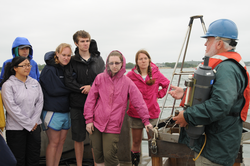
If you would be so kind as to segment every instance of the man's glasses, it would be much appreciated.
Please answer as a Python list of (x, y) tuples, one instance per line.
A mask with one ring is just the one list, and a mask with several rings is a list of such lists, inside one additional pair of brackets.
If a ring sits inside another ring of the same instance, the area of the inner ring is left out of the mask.
[(20, 65), (16, 67), (28, 68), (31, 68), (33, 66), (31, 65)]
[(110, 65), (115, 65), (113, 64), (117, 65), (121, 64), (121, 62), (111, 62), (107, 64)]

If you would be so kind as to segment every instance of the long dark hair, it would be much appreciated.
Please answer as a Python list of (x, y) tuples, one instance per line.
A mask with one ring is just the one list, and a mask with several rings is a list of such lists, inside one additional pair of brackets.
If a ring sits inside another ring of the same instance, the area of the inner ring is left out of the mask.
[(18, 65), (22, 62), (27, 59), (29, 60), (28, 58), (20, 56), (13, 58), (11, 62), (9, 62), (5, 65), (3, 79), (1, 83), (0, 82), (0, 87), (2, 87), (3, 83), (7, 80), (8, 80), (11, 75), (15, 75), (16, 73), (14, 69), (14, 67), (18, 67)]
[(142, 53), (146, 55), (149, 59), (149, 64), (147, 72), (147, 73), (148, 74), (150, 78), (151, 79), (146, 82), (147, 85), (153, 85), (155, 83), (155, 79), (153, 78), (152, 77), (152, 71), (150, 63), (151, 63), (151, 58), (149, 54), (146, 50), (139, 50), (136, 54), (135, 58), (136, 66), (137, 71), (141, 74), (141, 72), (137, 62), (139, 57), (139, 54)]

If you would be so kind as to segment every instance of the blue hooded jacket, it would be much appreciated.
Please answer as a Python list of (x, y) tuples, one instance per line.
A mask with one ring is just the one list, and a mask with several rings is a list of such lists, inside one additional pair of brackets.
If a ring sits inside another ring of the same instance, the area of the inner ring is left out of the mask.
[(2, 67), (0, 78), (0, 83), (3, 79), (5, 65), (9, 62), (11, 62), (14, 57), (16, 57), (15, 50), (16, 47), (23, 45), (30, 45), (30, 51), (28, 57), (30, 61), (30, 63), (32, 66), (29, 76), (30, 76), (38, 81), (39, 81), (40, 74), (39, 71), (37, 63), (33, 60), (33, 50), (31, 45), (27, 38), (21, 37), (17, 37), (14, 41), (12, 47), (12, 52), (13, 58), (11, 59), (6, 60), (3, 64)]
[(46, 63), (46, 65), (43, 69), (41, 73), (40, 80), (40, 84), (42, 88), (44, 96), (44, 103), (43, 110), (57, 112), (63, 112), (61, 113), (69, 112), (69, 96), (71, 91), (65, 86), (64, 81), (64, 67), (59, 64), (56, 64), (54, 58), (55, 53), (54, 51), (50, 51), (45, 54), (44, 59)]

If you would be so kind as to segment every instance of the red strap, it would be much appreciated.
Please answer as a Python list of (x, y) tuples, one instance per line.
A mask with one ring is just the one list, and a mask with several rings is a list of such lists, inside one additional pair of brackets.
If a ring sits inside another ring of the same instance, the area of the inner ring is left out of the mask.
[(180, 104), (181, 107), (184, 107), (186, 95), (186, 91), (188, 90), (185, 90), (184, 93), (184, 95)]

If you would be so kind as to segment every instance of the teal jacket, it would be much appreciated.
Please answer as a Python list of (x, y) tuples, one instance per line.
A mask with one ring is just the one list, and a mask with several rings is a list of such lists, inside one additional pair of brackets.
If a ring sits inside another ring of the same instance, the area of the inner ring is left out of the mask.
[[(188, 124), (197, 125), (205, 125), (205, 132), (207, 137), (207, 141), (204, 149), (201, 155), (206, 158), (215, 163), (227, 166), (233, 165), (237, 156), (239, 149), (241, 140), (242, 132), (242, 121), (239, 116), (231, 116), (228, 114), (235, 113), (239, 113), (244, 105), (244, 98), (240, 98), (238, 97), (240, 93), (243, 93), (246, 82), (245, 76), (241, 70), (236, 63), (230, 60), (222, 62), (214, 68), (216, 71), (214, 84), (212, 88), (211, 93), (210, 99), (201, 104), (198, 104), (188, 108), (184, 112), (184, 117)], [(199, 138), (200, 139), (195, 140), (194, 147), (195, 152), (199, 153), (204, 142), (204, 135)], [(179, 143), (183, 143), (189, 146), (189, 140), (183, 127), (179, 139)]]

